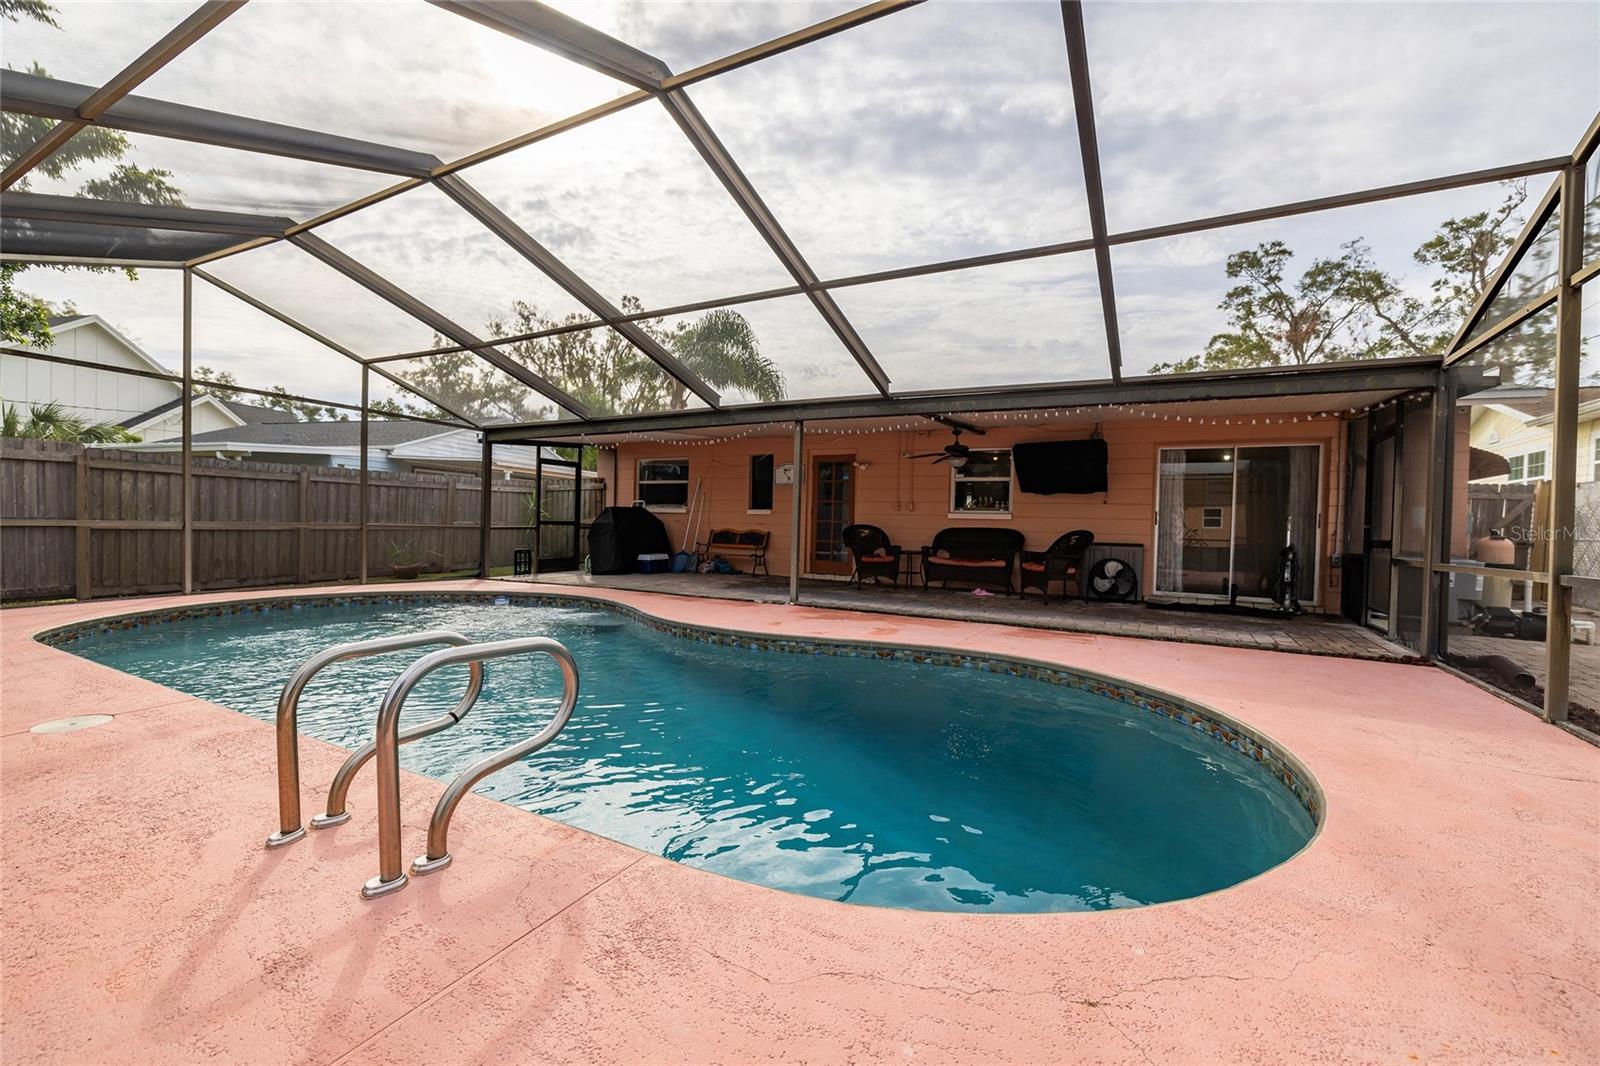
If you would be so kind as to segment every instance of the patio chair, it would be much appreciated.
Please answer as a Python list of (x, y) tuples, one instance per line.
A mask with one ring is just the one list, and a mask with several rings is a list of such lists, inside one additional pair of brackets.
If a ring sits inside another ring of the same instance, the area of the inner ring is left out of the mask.
[(1065, 595), (1067, 581), (1075, 583), (1080, 597), (1087, 598), (1083, 575), (1083, 560), (1094, 539), (1092, 531), (1079, 529), (1069, 532), (1057, 538), (1045, 552), (1023, 551), (1020, 577), (1021, 595), (1025, 595), (1026, 589), (1032, 587), (1040, 589), (1043, 602), (1048, 603), (1048, 590), (1052, 582), (1061, 581)]
[(879, 527), (866, 524), (854, 524), (844, 528), (840, 537), (851, 552), (854, 565), (851, 581), (859, 587), (867, 577), (877, 582), (887, 577), (897, 588), (900, 568), (901, 546), (891, 543), (888, 534)]

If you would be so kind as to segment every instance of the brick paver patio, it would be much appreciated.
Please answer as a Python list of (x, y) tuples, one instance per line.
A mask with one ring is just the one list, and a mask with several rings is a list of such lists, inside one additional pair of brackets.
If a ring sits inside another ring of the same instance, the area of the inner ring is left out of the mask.
[[(1056, 630), (1387, 661), (1410, 661), (1416, 654), (1336, 615), (1306, 614), (1295, 617), (1160, 609), (1143, 604), (1088, 603), (1055, 597), (1046, 605), (1036, 595), (979, 597), (967, 591), (905, 587), (855, 587), (836, 581), (806, 580), (801, 582), (801, 600), (805, 605), (846, 610), (888, 612), (904, 616), (987, 622)], [(657, 574), (586, 575), (576, 571), (541, 574), (535, 580), (543, 584), (638, 591), (764, 603), (784, 603), (788, 594), (788, 578), (764, 578), (745, 575)], [(503, 579), (525, 584), (526, 577)]]

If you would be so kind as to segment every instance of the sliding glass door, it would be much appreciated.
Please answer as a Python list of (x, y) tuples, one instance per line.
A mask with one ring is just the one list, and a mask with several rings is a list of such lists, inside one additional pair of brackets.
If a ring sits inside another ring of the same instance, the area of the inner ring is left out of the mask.
[(1269, 601), (1277, 599), (1285, 565), (1285, 548), (1295, 548), (1295, 596), (1304, 603), (1314, 602), (1317, 587), (1320, 445), (1291, 445), (1172, 449), (1160, 451), (1156, 527), (1156, 593), (1191, 597)]

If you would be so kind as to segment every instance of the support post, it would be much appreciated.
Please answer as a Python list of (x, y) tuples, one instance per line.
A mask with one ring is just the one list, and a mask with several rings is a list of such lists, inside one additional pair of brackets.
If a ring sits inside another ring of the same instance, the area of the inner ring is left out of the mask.
[(89, 480), (91, 475), (87, 449), (79, 451), (75, 461), (75, 500), (74, 517), (76, 598), (81, 601), (92, 598), (92, 567), (91, 530), (89, 526)]
[(186, 595), (193, 593), (193, 486), (192, 482), (193, 394), (193, 269), (185, 268), (183, 272), (182, 297), (182, 358), (181, 457), (182, 470), (180, 479), (182, 592)]
[(491, 567), (493, 464), (494, 443), (485, 436), (482, 445), (482, 458), (480, 474), (481, 481), (479, 563), (479, 578), (488, 579), (491, 574)]
[(369, 511), (368, 491), (369, 483), (369, 461), (368, 456), (370, 439), (369, 406), (370, 368), (363, 364), (361, 378), (361, 415), (359, 436), (358, 517), (358, 532), (359, 582), (364, 585), (369, 582), (369, 538), (368, 533)]
[(536, 442), (535, 447), (535, 482), (533, 516), (534, 535), (531, 562), (531, 576), (536, 578), (539, 574), (542, 551), (542, 515), (544, 506), (542, 462), (544, 445)]
[(572, 526), (572, 539), (574, 555), (574, 568), (581, 571), (583, 554), (581, 542), (582, 518), (584, 499), (584, 446), (579, 444), (576, 449), (576, 467), (574, 471), (574, 492)]
[(802, 514), (804, 503), (804, 476), (805, 466), (803, 452), (804, 421), (795, 421), (794, 426), (793, 455), (794, 473), (791, 496), (791, 529), (789, 603), (797, 606), (800, 602), (799, 586), (801, 567)]
[(1421, 610), (1418, 649), (1424, 657), (1437, 656), (1441, 575), (1435, 573), (1434, 566), (1440, 561), (1442, 533), (1449, 525), (1443, 518), (1448, 452), (1450, 441), (1449, 428), (1451, 424), (1448, 387), (1441, 371), (1432, 393), (1430, 411), (1429, 458), (1425, 491), (1424, 540)]
[(1572, 608), (1572, 589), (1561, 580), (1572, 573), (1575, 541), (1576, 447), (1580, 376), (1581, 290), (1571, 279), (1582, 267), (1584, 212), (1584, 165), (1575, 161), (1563, 171), (1559, 204), (1560, 213), (1554, 411), (1552, 430), (1550, 539), (1547, 626), (1547, 666), (1544, 717), (1551, 722), (1563, 722), (1568, 717)]
[(302, 468), (299, 474), (297, 511), (298, 525), (296, 540), (296, 561), (297, 583), (304, 585), (310, 581), (309, 526), (311, 519), (311, 493), (310, 468)]
[(1430, 485), (1428, 525), (1428, 588), (1432, 594), (1433, 611), (1430, 630), (1424, 632), (1420, 651), (1425, 657), (1437, 659), (1448, 650), (1446, 630), (1450, 623), (1448, 584), (1454, 575), (1433, 571), (1436, 566), (1450, 561), (1455, 527), (1452, 510), (1455, 500), (1455, 449), (1457, 385), (1449, 371), (1441, 371), (1435, 399), (1431, 475), (1438, 483)]

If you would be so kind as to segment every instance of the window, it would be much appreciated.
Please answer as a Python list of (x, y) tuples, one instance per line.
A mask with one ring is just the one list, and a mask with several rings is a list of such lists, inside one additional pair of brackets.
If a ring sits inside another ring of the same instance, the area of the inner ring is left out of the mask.
[(1592, 477), (1594, 481), (1600, 482), (1600, 435), (1596, 435), (1592, 440)]
[(638, 498), (650, 508), (669, 511), (686, 509), (688, 502), (688, 474), (689, 464), (687, 459), (651, 459), (639, 461), (638, 469)]
[(1203, 508), (1202, 517), (1202, 527), (1208, 529), (1220, 529), (1223, 525), (1223, 508), (1219, 506), (1208, 506)]
[(952, 462), (952, 513), (1009, 515), (1011, 499), (1011, 451), (1007, 450), (971, 451), (965, 463), (958, 467)]
[(1541, 450), (1521, 455), (1508, 457), (1508, 480), (1513, 482), (1541, 480), (1546, 476), (1546, 451)]
[(750, 512), (766, 513), (771, 511), (773, 502), (774, 468), (774, 456), (770, 453), (751, 455), (749, 475), (749, 501), (748, 508)]

